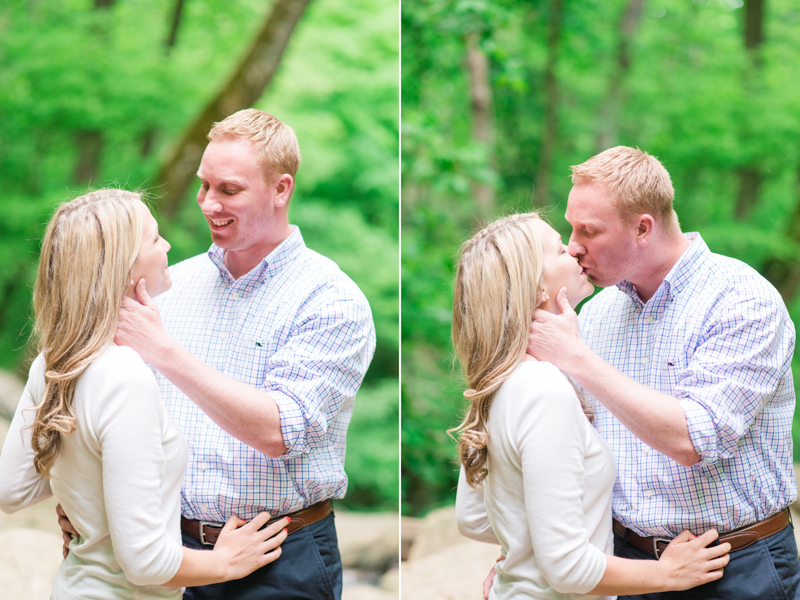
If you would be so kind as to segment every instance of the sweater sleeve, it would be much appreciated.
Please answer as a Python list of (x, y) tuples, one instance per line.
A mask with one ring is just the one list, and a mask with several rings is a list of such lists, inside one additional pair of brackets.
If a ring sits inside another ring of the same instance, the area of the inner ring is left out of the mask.
[(484, 497), (482, 489), (475, 489), (467, 483), (464, 469), (462, 465), (459, 477), (456, 502), (456, 518), (459, 531), (463, 536), (486, 543), (499, 544), (487, 515), (484, 502)]
[(165, 413), (154, 376), (138, 356), (131, 356), (125, 367), (107, 375), (101, 386), (93, 421), (102, 456), (103, 487), (105, 504), (114, 553), (128, 580), (135, 585), (158, 585), (170, 580), (178, 571), (182, 557), (181, 545), (169, 535), (163, 515), (161, 490), (165, 474), (165, 461), (162, 444), (162, 430), (164, 425)]
[(39, 475), (34, 468), (34, 453), (31, 443), (32, 436), (29, 428), (35, 420), (35, 413), (32, 409), (38, 404), (44, 391), (44, 360), (40, 354), (31, 367), (28, 380), (12, 421), (0, 455), (0, 507), (4, 512), (11, 513), (45, 500), (52, 495), (49, 480)]
[(553, 368), (552, 385), (548, 385), (529, 402), (523, 403), (516, 420), (521, 466), (523, 473), (524, 502), (534, 553), (547, 582), (558, 592), (584, 594), (596, 587), (605, 572), (606, 558), (603, 552), (591, 544), (584, 520), (583, 501), (586, 483), (586, 474), (584, 465), (586, 421), (573, 390), (565, 378)]

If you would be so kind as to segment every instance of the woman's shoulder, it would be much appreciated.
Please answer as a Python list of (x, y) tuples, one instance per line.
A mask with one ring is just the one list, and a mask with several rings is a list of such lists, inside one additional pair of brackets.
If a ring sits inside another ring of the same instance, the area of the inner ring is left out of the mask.
[(124, 384), (136, 384), (146, 382), (155, 381), (154, 374), (136, 351), (129, 347), (112, 344), (104, 349), (87, 369), (86, 374), (89, 379), (94, 379), (98, 378)]
[(521, 394), (532, 397), (549, 397), (555, 394), (560, 395), (565, 394), (574, 395), (574, 390), (564, 374), (552, 364), (548, 362), (535, 360), (525, 360), (518, 365), (500, 388), (501, 393), (505, 388), (516, 395)]
[(577, 406), (579, 411), (579, 401), (571, 384), (563, 373), (550, 363), (541, 361), (524, 361), (517, 366), (498, 391), (493, 403), (506, 418), (518, 424), (523, 420), (541, 419), (543, 414), (550, 418), (565, 418), (572, 419)]

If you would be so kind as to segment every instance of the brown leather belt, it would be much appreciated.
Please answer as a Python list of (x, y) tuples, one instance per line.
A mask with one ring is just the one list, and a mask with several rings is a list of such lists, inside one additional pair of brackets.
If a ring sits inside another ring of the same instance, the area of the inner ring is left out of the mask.
[[(330, 499), (312, 505), (298, 511), (270, 519), (264, 527), (289, 516), (290, 521), (286, 528), (289, 535), (302, 528), (320, 521), (332, 513), (332, 503)], [(223, 526), (207, 522), (189, 519), (181, 515), (181, 532), (199, 540), (203, 544), (212, 546), (216, 543)]]
[[(720, 535), (716, 543), (722, 543), (727, 542), (731, 544), (731, 552), (743, 549), (760, 540), (775, 534), (786, 528), (791, 523), (789, 510), (787, 509), (768, 518), (743, 528), (738, 529), (724, 535)], [(613, 524), (613, 530), (630, 544), (639, 549), (653, 555), (658, 559), (671, 540), (667, 539), (640, 536), (614, 519)]]

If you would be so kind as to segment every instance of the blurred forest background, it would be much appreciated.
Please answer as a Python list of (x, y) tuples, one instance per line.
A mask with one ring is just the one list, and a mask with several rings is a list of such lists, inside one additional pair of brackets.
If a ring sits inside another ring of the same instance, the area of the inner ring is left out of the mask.
[(53, 206), (88, 189), (111, 185), (147, 190), (165, 238), (171, 243), (170, 264), (206, 251), (211, 243), (207, 226), (194, 200), (197, 188), (195, 174), (211, 123), (250, 105), (268, 111), (295, 128), (303, 156), (289, 218), (301, 227), (307, 246), (335, 260), (359, 285), (371, 303), (377, 331), (377, 353), (358, 397), (348, 437), (346, 469), (351, 479), (345, 505), (360, 510), (397, 510), (399, 482), (398, 451), (398, 238), (399, 234), (398, 179), (398, 2), (383, 0), (170, 0), (7, 0), (0, 8), (0, 169), (5, 214), (0, 221), (0, 366), (25, 378), (30, 361), (31, 297), (41, 236)]
[[(406, 0), (402, 4), (402, 365), (402, 512), (414, 516), (454, 502), (457, 477), (455, 446), (445, 430), (459, 423), (464, 409), (460, 379), (454, 371), (450, 335), (453, 264), (459, 246), (479, 224), (513, 212), (548, 206), (550, 220), (566, 239), (571, 230), (563, 217), (570, 188), (569, 167), (607, 148), (620, 144), (639, 147), (659, 157), (671, 174), (676, 189), (675, 206), (684, 231), (699, 231), (712, 250), (748, 262), (779, 289), (796, 324), (800, 317), (800, 7), (792, 0)], [(795, 455), (800, 451), (796, 416)], [(795, 381), (800, 375), (798, 360), (794, 362)]]

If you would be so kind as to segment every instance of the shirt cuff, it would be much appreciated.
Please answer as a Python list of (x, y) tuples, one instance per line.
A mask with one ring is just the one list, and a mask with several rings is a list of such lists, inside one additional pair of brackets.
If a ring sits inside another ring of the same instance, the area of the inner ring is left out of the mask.
[(678, 398), (679, 403), (685, 414), (690, 438), (696, 452), (701, 458), (701, 462), (714, 463), (718, 457), (717, 436), (714, 424), (708, 412), (697, 402), (688, 398)]
[(307, 453), (307, 449), (304, 442), (305, 436), (306, 426), (302, 410), (298, 403), (289, 396), (279, 390), (271, 389), (264, 390), (269, 394), (278, 406), (280, 413), (280, 423), (283, 442), (287, 449), (284, 456), (293, 457), (300, 457)]

